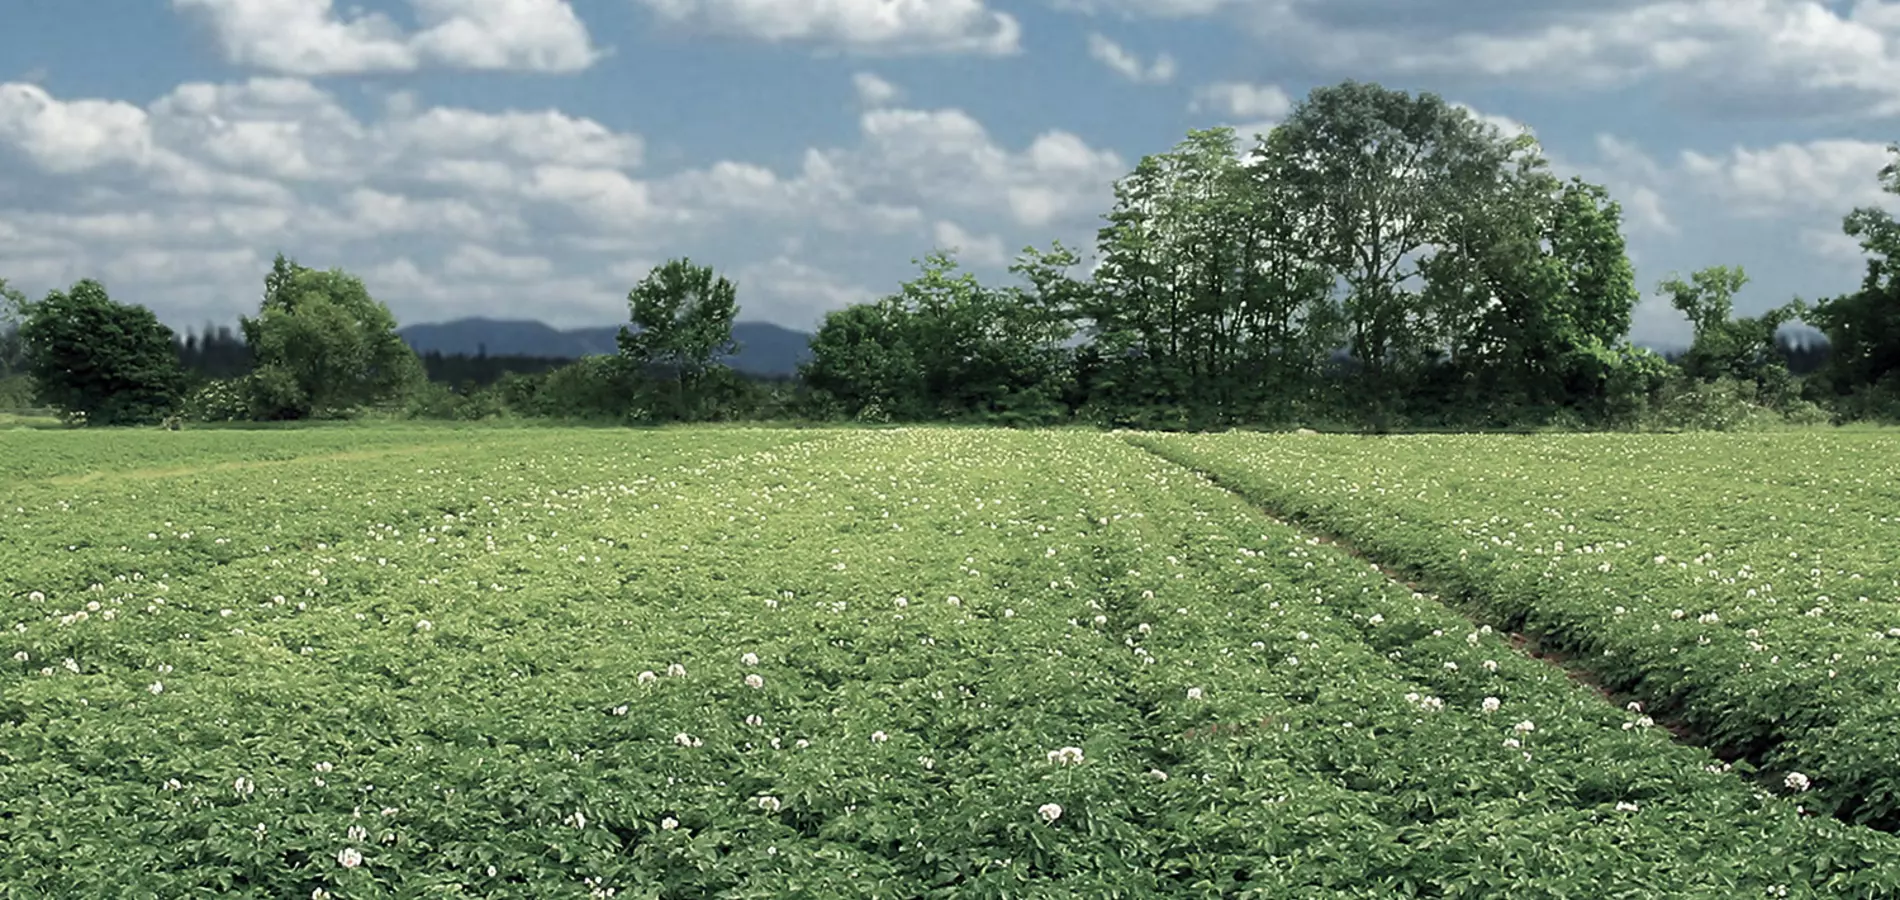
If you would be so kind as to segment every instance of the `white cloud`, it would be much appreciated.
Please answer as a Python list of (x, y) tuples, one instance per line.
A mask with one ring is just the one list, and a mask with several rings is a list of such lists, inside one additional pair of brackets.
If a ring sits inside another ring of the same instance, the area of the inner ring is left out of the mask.
[(352, 10), (339, 16), (330, 0), (172, 0), (173, 7), (207, 22), (229, 62), (272, 71), (307, 76), (410, 71), (426, 66), (484, 70), (574, 71), (589, 67), (602, 55), (567, 0), (409, 0), (419, 27), (409, 31), (385, 14)]
[(1259, 137), (1271, 132), (1294, 106), (1294, 100), (1278, 85), (1260, 85), (1242, 82), (1227, 81), (1207, 84), (1195, 88), (1189, 106), (1190, 112), (1203, 114), (1210, 113), (1225, 117), (1223, 124), (1234, 130), (1237, 147), (1244, 154), (1256, 147)]
[(442, 269), (446, 274), (473, 278), (511, 280), (518, 281), (544, 277), (554, 272), (554, 263), (544, 256), (503, 254), (477, 244), (465, 243), (458, 246), (443, 259)]
[(762, 263), (748, 265), (739, 269), (734, 278), (739, 301), (743, 307), (764, 299), (774, 308), (784, 311), (784, 320), (793, 327), (816, 329), (826, 311), (875, 300), (878, 293), (808, 264), (780, 255)]
[[(826, 309), (875, 296), (854, 277), (873, 270), (895, 285), (901, 260), (924, 253), (933, 237), (956, 243), (972, 263), (998, 260), (1009, 243), (1085, 236), (1127, 167), (1117, 155), (1059, 130), (1006, 146), (966, 111), (878, 106), (860, 112), (857, 140), (810, 150), (785, 170), (738, 160), (716, 160), (660, 176), (644, 174), (642, 136), (556, 110), (481, 110), (429, 106), (410, 93), (393, 93), (361, 115), (307, 80), (269, 76), (231, 84), (184, 83), (143, 107), (115, 100), (55, 97), (32, 85), (0, 84), (0, 234), (26, 236), (0, 243), (0, 271), (36, 292), (87, 275), (113, 276), (115, 295), (150, 305), (171, 320), (229, 319), (253, 307), (265, 261), (281, 250), (306, 263), (358, 271), (404, 322), (489, 312), (535, 297), (532, 314), (560, 326), (622, 319), (630, 265), (678, 255), (733, 259), (750, 280), (746, 317), (809, 325)], [(846, 240), (802, 239), (816, 230), (850, 236)]]
[(766, 42), (795, 42), (868, 54), (952, 54), (1007, 55), (1020, 52), (1021, 26), (1013, 16), (989, 9), (984, 0), (638, 0), (663, 20), (679, 25)]
[(388, 134), (398, 149), (427, 156), (439, 156), (495, 153), (508, 158), (545, 164), (623, 169), (637, 167), (642, 161), (644, 142), (639, 136), (618, 133), (591, 119), (572, 117), (555, 110), (488, 112), (438, 107), (394, 122)]
[(1288, 114), (1294, 106), (1294, 100), (1278, 85), (1260, 85), (1232, 81), (1212, 83), (1195, 88), (1189, 111), (1198, 113), (1207, 112), (1244, 119), (1276, 120)]
[(1177, 65), (1174, 59), (1165, 52), (1158, 55), (1152, 63), (1144, 65), (1138, 56), (1100, 33), (1091, 33), (1088, 37), (1088, 50), (1090, 57), (1125, 79), (1135, 83), (1162, 84), (1172, 81), (1177, 71)]
[(19, 148), (39, 167), (56, 174), (72, 174), (116, 162), (144, 164), (154, 152), (146, 112), (130, 104), (114, 101), (87, 100), (61, 104), (35, 84), (11, 83), (0, 85), (0, 136)]
[(868, 107), (887, 106), (901, 97), (901, 91), (898, 87), (874, 74), (867, 72), (858, 72), (853, 75), (853, 84), (861, 104)]
[(1007, 266), (1010, 260), (1001, 238), (993, 234), (973, 235), (955, 223), (947, 220), (940, 220), (934, 224), (933, 231), (936, 243), (939, 248), (953, 252), (958, 260), (971, 266), (1001, 268)]
[(1864, 264), (1868, 257), (1859, 240), (1848, 235), (1838, 228), (1828, 229), (1809, 227), (1801, 230), (1799, 239), (1804, 249), (1819, 259), (1832, 264), (1850, 266)]
[(1527, 134), (1534, 136), (1535, 132), (1531, 126), (1513, 117), (1485, 112), (1467, 104), (1459, 102), (1451, 102), (1451, 106), (1465, 111), (1481, 122), (1495, 128), (1506, 137), (1514, 137)]
[(980, 123), (962, 110), (882, 108), (865, 111), (860, 117), (861, 144), (855, 148), (808, 151), (799, 174), (787, 180), (759, 167), (725, 163), (679, 178), (700, 196), (718, 196), (720, 205), (818, 219), (822, 225), (843, 224), (834, 214), (839, 210), (853, 211), (850, 221), (905, 227), (922, 223), (924, 207), (944, 207), (987, 215), (1005, 215), (1021, 226), (1036, 228), (1076, 218), (1091, 218), (1106, 208), (1113, 182), (1128, 170), (1115, 152), (1095, 149), (1070, 132), (1045, 131), (1020, 151), (999, 146)]
[(1736, 214), (1759, 217), (1783, 216), (1792, 213), (1827, 213), (1839, 217), (1857, 206), (1882, 204), (1893, 199), (1882, 192), (1876, 173), (1891, 160), (1885, 145), (1867, 141), (1845, 140), (1819, 140), (1802, 143), (1784, 143), (1758, 149), (1736, 147), (1718, 157), (1685, 150), (1681, 156), (1682, 169), (1706, 190), (1729, 203)]
[(1472, 3), (1468, 0), (1409, 0), (1400, 16), (1391, 0), (1050, 0), (1058, 8), (1152, 18), (1224, 16), (1288, 59), (1352, 77), (1444, 75), (1563, 90), (1657, 82), (1669, 97), (1701, 114), (1772, 111), (1783, 116), (1886, 117), (1900, 115), (1900, 3), (1893, 0), (1550, 0), (1518, 4)]

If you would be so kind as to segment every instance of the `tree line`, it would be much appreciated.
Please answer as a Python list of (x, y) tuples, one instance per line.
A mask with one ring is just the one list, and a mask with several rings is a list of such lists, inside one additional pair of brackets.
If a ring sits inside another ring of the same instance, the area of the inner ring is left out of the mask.
[[(681, 258), (660, 265), (631, 290), (618, 353), (574, 361), (420, 358), (397, 337), (394, 317), (348, 272), (307, 268), (279, 255), (268, 275), (256, 317), (180, 339), (143, 308), (114, 303), (94, 280), (34, 301), (6, 292), (12, 324), (0, 346), (0, 384), (30, 383), (34, 399), (89, 422), (280, 420), (382, 413), (426, 417), (518, 416), (643, 422), (783, 418), (1191, 428), (1305, 426), (1350, 428), (1731, 427), (1772, 420), (1900, 419), (1900, 224), (1879, 208), (1855, 209), (1843, 224), (1868, 255), (1862, 288), (1842, 297), (1792, 302), (1754, 317), (1735, 316), (1731, 301), (1748, 279), (1741, 267), (1715, 266), (1658, 285), (1695, 330), (1690, 348), (1671, 360), (1629, 343), (1628, 333), (1639, 292), (1622, 236), (1620, 207), (1602, 186), (1553, 174), (1533, 137), (1507, 134), (1439, 98), (1350, 81), (1314, 90), (1277, 126), (1242, 151), (1231, 129), (1194, 130), (1175, 148), (1143, 158), (1117, 185), (1088, 269), (1076, 248), (1026, 248), (1010, 269), (1016, 283), (987, 286), (944, 251), (919, 260), (919, 273), (885, 298), (829, 312), (796, 379), (777, 383), (741, 377), (718, 362), (732, 352), (737, 288), (712, 269)], [(1825, 335), (1825, 352), (1789, 341), (1786, 326), (1800, 321)], [(1900, 195), (1900, 165), (1879, 172), (1885, 190)]]

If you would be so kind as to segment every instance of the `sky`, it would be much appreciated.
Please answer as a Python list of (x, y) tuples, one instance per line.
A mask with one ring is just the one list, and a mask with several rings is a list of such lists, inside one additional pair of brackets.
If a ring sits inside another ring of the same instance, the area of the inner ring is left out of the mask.
[(273, 254), (357, 273), (405, 324), (483, 315), (572, 327), (626, 322), (626, 293), (654, 264), (679, 255), (714, 266), (739, 284), (740, 317), (811, 330), (828, 310), (892, 293), (931, 249), (950, 248), (987, 282), (1008, 283), (1007, 262), (1026, 245), (1091, 247), (1116, 179), (1197, 128), (1231, 124), (1247, 135), (1270, 127), (1312, 89), (1351, 78), (1440, 95), (1504, 126), (1531, 128), (1558, 172), (1606, 185), (1623, 207), (1629, 250), (1644, 292), (1632, 337), (1657, 346), (1686, 343), (1688, 324), (1654, 293), (1662, 278), (1716, 264), (1743, 265), (1753, 279), (1736, 299), (1739, 314), (1855, 289), (1861, 253), (1839, 224), (1856, 205), (1897, 207), (1877, 182), (1900, 116), (1900, 0), (544, 0), (120, 0), (0, 0), (0, 276), (35, 296), (89, 276), (181, 330), (255, 311)]

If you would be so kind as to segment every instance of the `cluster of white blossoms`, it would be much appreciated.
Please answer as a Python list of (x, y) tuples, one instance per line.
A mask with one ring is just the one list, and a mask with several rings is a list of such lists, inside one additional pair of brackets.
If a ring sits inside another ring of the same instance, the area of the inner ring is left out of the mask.
[(1047, 759), (1051, 764), (1068, 766), (1081, 764), (1084, 760), (1083, 750), (1078, 747), (1066, 746), (1055, 750), (1048, 751)]
[(1063, 814), (1063, 809), (1059, 804), (1053, 803), (1046, 803), (1038, 807), (1038, 814), (1045, 823), (1054, 823)]
[(1481, 703), (1481, 708), (1484, 713), (1488, 714), (1497, 712), (1501, 707), (1501, 700), (1494, 696), (1486, 696)]
[(1187, 699), (1196, 701), (1204, 699), (1204, 692), (1202, 688), (1198, 687), (1189, 687), (1186, 692)]
[(1444, 706), (1444, 700), (1435, 696), (1422, 696), (1415, 692), (1408, 692), (1403, 698), (1410, 704), (1415, 705), (1428, 712), (1436, 712), (1442, 710)]
[(1805, 774), (1798, 772), (1789, 772), (1784, 779), (1784, 784), (1788, 789), (1799, 792), (1807, 791), (1811, 785), (1810, 779)]

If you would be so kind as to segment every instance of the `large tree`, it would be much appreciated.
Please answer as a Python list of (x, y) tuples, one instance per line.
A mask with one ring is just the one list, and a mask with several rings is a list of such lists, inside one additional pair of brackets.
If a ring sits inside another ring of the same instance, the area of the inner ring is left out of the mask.
[(1523, 148), (1466, 112), (1429, 93), (1414, 96), (1369, 83), (1350, 81), (1314, 90), (1266, 139), (1259, 164), (1283, 189), (1283, 201), (1301, 212), (1313, 260), (1324, 264), (1345, 288), (1344, 309), (1351, 352), (1376, 382), (1393, 368), (1437, 351), (1417, 296), (1424, 284), (1420, 262), (1454, 237), (1451, 231), (1496, 200), (1503, 181), (1499, 177)]
[(694, 265), (688, 258), (673, 259), (653, 269), (628, 295), (631, 327), (621, 327), (617, 342), (622, 357), (639, 372), (671, 384), (676, 414), (693, 418), (700, 404), (699, 390), (706, 384), (709, 373), (739, 349), (731, 334), (737, 311), (735, 285), (708, 266)]
[(413, 350), (397, 335), (397, 322), (387, 306), (372, 297), (360, 279), (340, 269), (318, 270), (298, 265), (279, 254), (267, 279), (258, 317), (241, 319), (241, 327), (256, 364), (250, 382), (256, 414), (268, 418), (297, 418), (339, 414), (360, 406), (394, 400), (423, 380), (423, 369)]
[(1260, 165), (1259, 157), (1240, 158), (1231, 128), (1196, 130), (1170, 151), (1145, 157), (1116, 187), (1116, 205), (1098, 235), (1099, 269), (1081, 315), (1093, 338), (1089, 353), (1092, 402), (1132, 412), (1137, 419), (1186, 415), (1232, 416), (1272, 392), (1285, 396), (1303, 385), (1316, 368), (1330, 329), (1330, 275), (1314, 263), (1306, 247), (1307, 225), (1299, 209), (1287, 202), (1286, 184)]
[(65, 292), (55, 291), (39, 301), (25, 305), (20, 332), (38, 401), (91, 424), (110, 425), (151, 423), (167, 415), (177, 404), (185, 379), (176, 355), (173, 332), (144, 307), (113, 302), (100, 282), (84, 279)]

